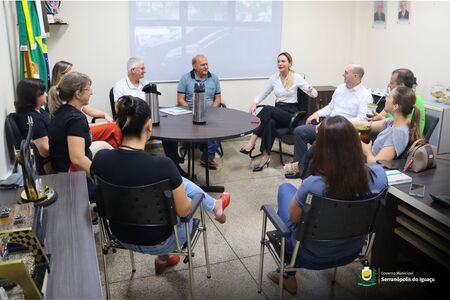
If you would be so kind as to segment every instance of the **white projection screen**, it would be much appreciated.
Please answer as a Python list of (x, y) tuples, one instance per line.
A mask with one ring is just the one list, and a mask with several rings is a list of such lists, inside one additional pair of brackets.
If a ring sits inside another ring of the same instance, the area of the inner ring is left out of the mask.
[(208, 57), (210, 71), (218, 75), (222, 79), (229, 79), (268, 77), (275, 71), (276, 55), (280, 52), (282, 17), (282, 1), (259, 0), (261, 1), (129, 1), (131, 54), (144, 59), (147, 69), (147, 77), (153, 81), (178, 81), (181, 75), (191, 70), (191, 61), (193, 56), (200, 53)]

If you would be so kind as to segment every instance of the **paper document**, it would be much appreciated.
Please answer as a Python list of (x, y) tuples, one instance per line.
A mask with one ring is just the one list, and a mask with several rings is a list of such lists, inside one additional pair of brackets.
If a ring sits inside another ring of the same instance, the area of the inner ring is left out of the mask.
[(175, 107), (171, 107), (161, 108), (160, 111), (161, 112), (171, 115), (179, 115), (192, 113), (191, 111), (183, 107), (177, 106), (173, 106)]
[(397, 170), (387, 170), (386, 173), (388, 180), (388, 184), (391, 185), (406, 183), (408, 183), (412, 181), (412, 178), (409, 176)]

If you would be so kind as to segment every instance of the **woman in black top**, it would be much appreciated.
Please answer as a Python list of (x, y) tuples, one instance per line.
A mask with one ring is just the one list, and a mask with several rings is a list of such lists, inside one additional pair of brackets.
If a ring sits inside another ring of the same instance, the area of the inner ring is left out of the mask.
[[(168, 179), (171, 187), (177, 215), (183, 218), (189, 214), (191, 207), (189, 196), (199, 192), (205, 195), (202, 201), (206, 210), (213, 212), (217, 221), (221, 223), (225, 223), (225, 216), (223, 211), (229, 203), (229, 194), (225, 193), (218, 199), (214, 199), (189, 180), (181, 177), (173, 161), (166, 157), (152, 155), (144, 151), (145, 145), (151, 135), (152, 129), (152, 122), (150, 118), (150, 110), (146, 102), (136, 97), (128, 96), (123, 96), (118, 103), (117, 123), (123, 134), (122, 144), (119, 148), (107, 151), (98, 151), (91, 166), (91, 173), (112, 184), (123, 186), (142, 186)], [(110, 224), (112, 232), (127, 249), (159, 256), (155, 261), (155, 269), (157, 274), (161, 273), (166, 267), (175, 265), (179, 260), (178, 256), (169, 257), (167, 254), (174, 251), (176, 247), (174, 234), (170, 228), (151, 228), (141, 229), (125, 227), (119, 224)], [(186, 238), (184, 229), (178, 223), (178, 234), (182, 244)], [(136, 240), (140, 240), (140, 246), (132, 243)]]
[(91, 85), (92, 81), (87, 75), (77, 72), (72, 72), (65, 75), (59, 84), (57, 89), (60, 99), (66, 103), (60, 107), (51, 120), (49, 128), (49, 135), (50, 155), (53, 168), (59, 172), (66, 172), (70, 170), (83, 170), (89, 177), (92, 157), (89, 147), (92, 141), (87, 119), (81, 111), (81, 107), (87, 105), (92, 94)]
[(50, 115), (43, 109), (41, 107), (46, 104), (47, 95), (45, 91), (45, 84), (41, 79), (27, 78), (19, 82), (16, 89), (16, 100), (14, 103), (16, 111), (18, 114), (19, 129), (23, 138), (27, 137), (28, 129), (28, 116), (32, 117), (33, 121), (33, 130), (32, 141), (38, 151), (39, 156), (36, 156), (37, 160), (37, 168), (40, 175), (44, 173), (42, 164), (49, 155), (49, 151), (48, 134), (47, 129), (50, 122)]

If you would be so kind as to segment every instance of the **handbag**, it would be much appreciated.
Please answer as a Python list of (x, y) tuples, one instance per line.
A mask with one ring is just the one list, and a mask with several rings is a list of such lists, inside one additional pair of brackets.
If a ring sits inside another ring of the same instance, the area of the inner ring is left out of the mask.
[(403, 171), (412, 171), (416, 173), (429, 169), (436, 167), (436, 147), (427, 143), (426, 139), (418, 139), (412, 144), (407, 153), (407, 159)]

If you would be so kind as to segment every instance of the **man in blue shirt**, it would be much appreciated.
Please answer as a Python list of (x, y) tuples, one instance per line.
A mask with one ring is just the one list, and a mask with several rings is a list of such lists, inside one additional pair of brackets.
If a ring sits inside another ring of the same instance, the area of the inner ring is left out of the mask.
[[(207, 106), (219, 107), (221, 104), (221, 92), (219, 80), (217, 76), (209, 72), (208, 61), (204, 55), (198, 54), (192, 58), (192, 70), (182, 76), (179, 82), (177, 90), (177, 104), (181, 106), (188, 106), (192, 107), (195, 83), (200, 82), (205, 85), (205, 98)], [(217, 164), (214, 160), (215, 154), (219, 146), (219, 141), (214, 140), (208, 142), (208, 148), (204, 147), (202, 150), (203, 153), (200, 162), (204, 167), (208, 159), (209, 161), (208, 166), (213, 169), (217, 168)], [(176, 154), (176, 142), (171, 145), (164, 144), (166, 153), (175, 150)]]

